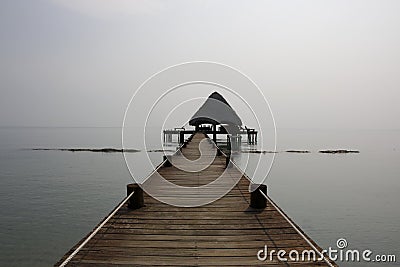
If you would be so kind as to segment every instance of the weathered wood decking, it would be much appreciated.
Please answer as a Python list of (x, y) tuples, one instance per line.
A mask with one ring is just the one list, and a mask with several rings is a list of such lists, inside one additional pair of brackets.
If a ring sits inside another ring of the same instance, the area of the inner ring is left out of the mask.
[[(279, 261), (275, 255), (273, 260), (259, 261), (256, 253), (267, 245), (269, 251), (282, 249), (288, 252), (294, 249), (298, 250), (300, 254), (304, 250), (313, 250), (309, 243), (315, 248), (320, 249), (314, 242), (309, 240), (303, 233), (296, 230), (295, 225), (284, 217), (279, 208), (275, 208), (275, 204), (269, 201), (265, 210), (256, 210), (249, 208), (250, 194), (248, 190), (249, 181), (243, 176), (234, 188), (222, 198), (210, 204), (204, 206), (192, 208), (184, 208), (167, 205), (145, 195), (145, 207), (135, 210), (129, 209), (125, 203), (111, 218), (76, 254), (67, 264), (67, 266), (137, 266), (141, 265), (154, 266), (241, 266), (256, 265), (260, 266), (271, 265), (294, 266), (329, 266), (328, 262), (321, 260), (315, 262), (311, 261)], [(175, 167), (162, 167), (157, 171), (167, 179), (179, 185), (192, 186), (204, 185), (214, 180), (225, 170), (225, 156), (217, 156), (209, 167), (199, 172), (193, 173), (180, 170)], [(204, 134), (195, 134), (191, 142), (182, 150), (182, 154), (189, 159), (193, 160), (199, 157), (198, 145), (203, 138)], [(85, 239), (83, 239), (55, 265), (60, 265)], [(229, 172), (240, 172), (234, 166)], [(174, 155), (178, 161), (180, 155)], [(197, 196), (186, 196), (190, 199)], [(337, 266), (332, 261), (331, 266)]]

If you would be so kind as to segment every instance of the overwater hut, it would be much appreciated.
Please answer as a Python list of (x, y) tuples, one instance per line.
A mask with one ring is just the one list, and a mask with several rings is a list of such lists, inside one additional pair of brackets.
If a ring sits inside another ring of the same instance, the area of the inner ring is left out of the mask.
[[(195, 126), (195, 131), (200, 131), (203, 129), (208, 132), (212, 131), (213, 136), (213, 140), (216, 141), (216, 137), (217, 133), (224, 133), (235, 134), (239, 133), (242, 125), (242, 121), (234, 110), (222, 95), (217, 92), (213, 92), (207, 99), (204, 103), (197, 111), (192, 117), (189, 122), (189, 125)], [(216, 128), (220, 125), (219, 129)]]

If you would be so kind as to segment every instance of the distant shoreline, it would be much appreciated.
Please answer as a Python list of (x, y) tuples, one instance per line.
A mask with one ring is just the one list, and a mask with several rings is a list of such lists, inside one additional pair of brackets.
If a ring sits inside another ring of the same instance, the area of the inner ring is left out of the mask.
[[(57, 151), (80, 152), (91, 152), (112, 153), (134, 153), (141, 152), (141, 150), (135, 149), (108, 148), (32, 148), (28, 150), (39, 151)], [(293, 153), (304, 154), (313, 153), (309, 150), (294, 150), (278, 151), (256, 150), (243, 150), (242, 153), (253, 153), (257, 154), (276, 153), (283, 153), (281, 152), (289, 153)], [(336, 149), (331, 149), (329, 150), (319, 150), (318, 153), (329, 154), (340, 154), (357, 153), (361, 152), (358, 150)], [(149, 150), (146, 152), (174, 152), (174, 150), (153, 149), (155, 150)]]
[[(278, 151), (258, 150), (248, 150), (244, 151), (240, 151), (243, 153), (254, 153), (258, 154), (275, 153), (284, 153), (282, 152), (289, 153), (295, 153), (304, 154), (313, 153), (309, 150), (294, 150)], [(339, 154), (356, 153), (360, 153), (360, 151), (358, 150), (337, 149), (336, 149), (333, 149), (329, 150), (319, 150), (318, 153), (333, 154)]]

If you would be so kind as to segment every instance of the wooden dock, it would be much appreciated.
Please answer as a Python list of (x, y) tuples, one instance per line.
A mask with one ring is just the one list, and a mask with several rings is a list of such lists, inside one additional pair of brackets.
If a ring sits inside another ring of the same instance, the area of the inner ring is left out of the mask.
[[(315, 261), (311, 260), (278, 260), (276, 253), (272, 261), (268, 258), (264, 261), (260, 261), (257, 257), (257, 253), (267, 245), (268, 252), (282, 250), (286, 251), (297, 250), (300, 254), (305, 250), (315, 251), (318, 259), (321, 249), (286, 216), (268, 196), (267, 201), (267, 207), (263, 209), (250, 208), (249, 204), (251, 196), (248, 190), (249, 181), (244, 175), (228, 194), (214, 202), (200, 207), (177, 207), (165, 204), (145, 194), (144, 199), (145, 206), (137, 209), (130, 209), (125, 200), (102, 222), (97, 227), (66, 254), (55, 266), (242, 266), (252, 265), (263, 266), (271, 265), (278, 266), (338, 266), (326, 257)], [(210, 167), (195, 173), (183, 171), (173, 166), (160, 167), (157, 171), (170, 181), (180, 185), (189, 186), (197, 186), (206, 184), (214, 180), (225, 171), (225, 155), (216, 156)], [(205, 138), (204, 134), (196, 132), (191, 140), (179, 153), (173, 156), (178, 160), (182, 155), (192, 161), (200, 156), (198, 148), (200, 141)], [(240, 172), (234, 165), (229, 172)]]

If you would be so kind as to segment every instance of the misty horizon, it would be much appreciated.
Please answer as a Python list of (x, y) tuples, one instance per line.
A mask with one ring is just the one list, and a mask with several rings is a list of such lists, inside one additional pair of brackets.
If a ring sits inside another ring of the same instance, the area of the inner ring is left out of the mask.
[(123, 114), (134, 91), (151, 75), (171, 65), (196, 60), (214, 61), (232, 66), (242, 71), (256, 82), (268, 99), (276, 120), (277, 128), (368, 129), (400, 129), (397, 116), (400, 112), (399, 100), (400, 70), (400, 19), (398, 12), (400, 5), (399, 1), (345, 1), (325, 2), (313, 1), (293, 2), (289, 1), (269, 2), (198, 2), (191, 4), (181, 1), (166, 3), (159, 1), (122, 1), (110, 4), (103, 0), (81, 2), (60, 0), (20, 1), (2, 1), (0, 12), (1, 70), (0, 126), (85, 127), (118, 127), (122, 125)]

